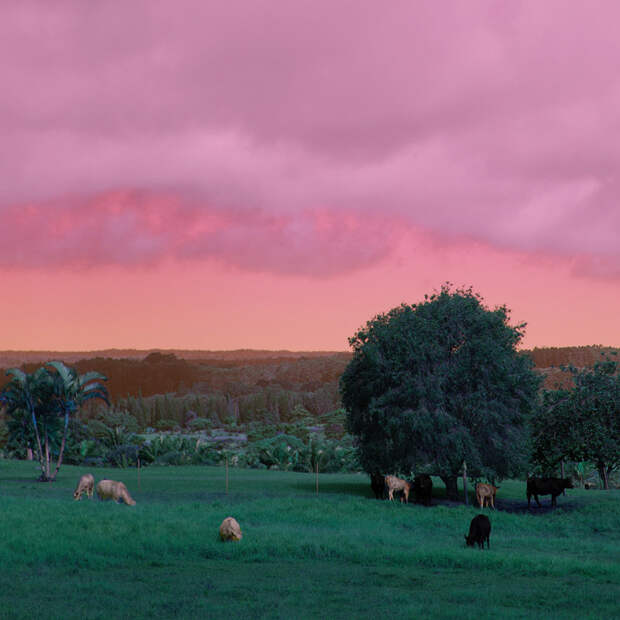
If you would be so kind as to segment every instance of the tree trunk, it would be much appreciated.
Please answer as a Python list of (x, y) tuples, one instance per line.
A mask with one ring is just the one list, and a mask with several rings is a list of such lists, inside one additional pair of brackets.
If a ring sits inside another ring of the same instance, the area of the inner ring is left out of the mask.
[(458, 476), (456, 475), (449, 476), (441, 476), (441, 478), (444, 483), (446, 488), (446, 493), (449, 500), (455, 501), (459, 501), (458, 492), (458, 484), (457, 486)]
[(469, 505), (468, 499), (467, 480), (467, 468), (465, 460), (463, 463), (463, 489), (465, 505)]
[(65, 445), (68, 431), (68, 422), (69, 418), (68, 413), (65, 413), (65, 421), (63, 435), (60, 448), (56, 466), (55, 471), (50, 480), (50, 481), (54, 481), (61, 466), (62, 462)]
[(34, 412), (32, 409), (32, 414), (33, 426), (35, 431), (35, 435), (37, 444), (37, 455), (41, 469), (41, 476), (40, 480), (44, 482), (46, 478), (45, 473), (45, 469), (44, 456), (41, 443), (40, 435)]
[(27, 447), (26, 458), (27, 460), (32, 461), (33, 459), (33, 451), (31, 447)]
[(599, 475), (599, 476), (603, 484), (603, 489), (608, 490), (609, 489), (608, 482), (607, 469), (604, 462), (600, 462), (597, 464)]
[(50, 477), (50, 460), (49, 443), (49, 439), (48, 434), (46, 428), (45, 435), (45, 481), (49, 481)]

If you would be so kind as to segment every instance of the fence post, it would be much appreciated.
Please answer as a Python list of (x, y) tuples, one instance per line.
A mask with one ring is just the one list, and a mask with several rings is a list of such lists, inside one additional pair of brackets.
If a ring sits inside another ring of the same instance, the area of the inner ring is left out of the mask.
[(319, 469), (318, 460), (318, 459), (317, 459), (315, 467), (315, 471), (316, 491), (317, 496), (319, 492), (318, 467)]
[(468, 505), (468, 501), (467, 480), (467, 468), (465, 460), (463, 463), (463, 485), (464, 493), (465, 505)]

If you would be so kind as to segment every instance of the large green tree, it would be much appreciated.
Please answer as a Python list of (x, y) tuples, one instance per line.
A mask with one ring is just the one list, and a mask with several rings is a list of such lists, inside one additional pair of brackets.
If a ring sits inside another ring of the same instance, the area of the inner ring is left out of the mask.
[(609, 474), (620, 466), (620, 376), (617, 362), (609, 359), (595, 364), (593, 368), (568, 368), (573, 376), (574, 388), (546, 391), (543, 397), (543, 405), (532, 418), (532, 434), (533, 460), (546, 468), (552, 468), (561, 460), (590, 461), (595, 463), (604, 486), (607, 490)]
[[(98, 398), (108, 402), (107, 390), (103, 384), (105, 376), (93, 371), (79, 375), (75, 369), (65, 366), (62, 362), (54, 361), (47, 364), (48, 368), (42, 367), (29, 374), (17, 368), (8, 369), (7, 374), (13, 378), (4, 388), (0, 398), (6, 406), (9, 419), (9, 432), (14, 440), (22, 440), (27, 442), (27, 447), (33, 448), (41, 467), (41, 481), (54, 481), (62, 463), (69, 425), (70, 418), (87, 399)], [(52, 472), (53, 453), (57, 454), (56, 466)]]
[(354, 356), (340, 379), (341, 396), (347, 412), (348, 430), (357, 438), (360, 460), (366, 471), (403, 472), (422, 470), (442, 477), (450, 497), (456, 497), (458, 476), (465, 461), (471, 475), (492, 480), (518, 474), (525, 468), (528, 456), (526, 419), (535, 402), (540, 379), (533, 371), (531, 359), (515, 350), (523, 336), (525, 324), (509, 325), (509, 311), (504, 305), (490, 310), (472, 289), (453, 289), (447, 284), (437, 293), (412, 306), (404, 304), (372, 319), (349, 340)]

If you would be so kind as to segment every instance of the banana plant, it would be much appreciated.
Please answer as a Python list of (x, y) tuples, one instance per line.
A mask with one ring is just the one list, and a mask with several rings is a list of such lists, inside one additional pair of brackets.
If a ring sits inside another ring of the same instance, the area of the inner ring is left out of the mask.
[(108, 392), (102, 381), (108, 380), (105, 376), (95, 371), (89, 371), (80, 376), (74, 368), (70, 368), (60, 361), (52, 361), (45, 364), (55, 370), (50, 375), (52, 380), (53, 392), (52, 398), (54, 402), (56, 411), (64, 420), (62, 439), (60, 446), (55, 471), (49, 480), (54, 481), (61, 466), (68, 432), (69, 419), (85, 401), (95, 398), (101, 399), (109, 405)]

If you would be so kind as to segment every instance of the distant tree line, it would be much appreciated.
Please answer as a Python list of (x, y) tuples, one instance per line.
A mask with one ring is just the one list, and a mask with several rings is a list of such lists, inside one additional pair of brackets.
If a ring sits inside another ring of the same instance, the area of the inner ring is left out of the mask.
[[(41, 463), (42, 479), (54, 479), (52, 459), (57, 459), (56, 473), (66, 452), (71, 463), (92, 459), (109, 464), (131, 464), (142, 454), (146, 462), (217, 462), (227, 447), (184, 446), (182, 458), (172, 456), (171, 439), (157, 449), (141, 440), (139, 434), (170, 431), (182, 434), (222, 428), (245, 433), (252, 443), (265, 441), (280, 445), (277, 435), (296, 437), (306, 446), (295, 453), (308, 455), (315, 434), (325, 442), (341, 442), (356, 453), (355, 460), (330, 460), (350, 469), (354, 461), (368, 471), (432, 473), (441, 476), (451, 497), (456, 494), (456, 481), (465, 464), (471, 477), (490, 480), (521, 475), (533, 466), (552, 473), (563, 460), (594, 461), (603, 481), (619, 467), (617, 431), (617, 364), (599, 361), (615, 352), (604, 347), (576, 347), (563, 349), (518, 351), (525, 325), (510, 326), (508, 309), (503, 306), (490, 310), (472, 289), (453, 289), (447, 285), (417, 305), (402, 305), (372, 319), (349, 340), (354, 353), (296, 358), (210, 359), (186, 360), (169, 353), (150, 353), (144, 360), (101, 358), (77, 361), (74, 369), (56, 361), (41, 367), (30, 365), (11, 369), (2, 393), (4, 423), (0, 423), (0, 447), (7, 445), (14, 455), (32, 452)], [(591, 365), (587, 369), (563, 366), (535, 370), (534, 366), (566, 361)], [(268, 466), (246, 448), (240, 463)], [(101, 382), (109, 374), (105, 389)]]

